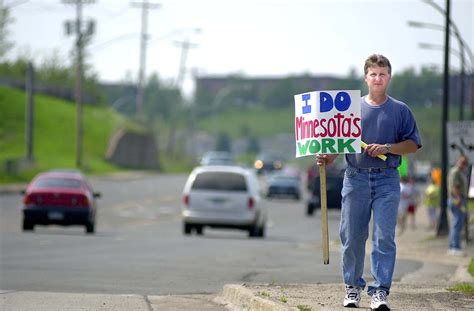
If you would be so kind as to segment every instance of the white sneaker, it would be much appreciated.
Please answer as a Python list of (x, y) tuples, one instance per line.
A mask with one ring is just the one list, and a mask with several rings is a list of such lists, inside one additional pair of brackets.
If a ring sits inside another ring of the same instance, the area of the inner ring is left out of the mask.
[(360, 292), (361, 294), (362, 288), (360, 287), (354, 286), (350, 286), (346, 285), (346, 292), (344, 300), (344, 307), (351, 308), (358, 308), (361, 298)]
[(467, 255), (466, 254), (463, 250), (459, 249), (449, 249), (448, 251), (448, 255), (463, 257)]
[(371, 304), (370, 306), (371, 310), (384, 311), (389, 311), (390, 309), (390, 305), (389, 305), (386, 292), (382, 290), (376, 290), (376, 292), (372, 295)]

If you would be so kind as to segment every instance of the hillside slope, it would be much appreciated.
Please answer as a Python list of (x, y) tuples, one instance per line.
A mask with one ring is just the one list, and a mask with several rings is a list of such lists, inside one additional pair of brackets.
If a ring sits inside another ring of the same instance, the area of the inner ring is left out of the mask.
[[(26, 97), (23, 91), (0, 86), (0, 182), (28, 179), (38, 171), (54, 168), (74, 168), (75, 164), (76, 132), (76, 104), (51, 97), (39, 95), (35, 95), (34, 122), (34, 151), (35, 167), (30, 171), (22, 172), (16, 176), (5, 173), (5, 167), (8, 160), (21, 158), (26, 156), (25, 135), (25, 113)], [(103, 159), (106, 151), (109, 138), (115, 129), (126, 124), (128, 121), (118, 114), (108, 108), (84, 106), (84, 119), (83, 162), (85, 171), (89, 173), (100, 173), (117, 170)]]

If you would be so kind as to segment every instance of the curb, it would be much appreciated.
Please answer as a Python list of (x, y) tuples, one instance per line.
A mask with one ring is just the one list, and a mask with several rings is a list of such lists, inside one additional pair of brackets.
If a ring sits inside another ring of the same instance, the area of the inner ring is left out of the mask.
[(232, 310), (239, 310), (272, 311), (278, 311), (299, 310), (296, 308), (288, 307), (273, 301), (256, 296), (248, 289), (241, 285), (228, 284), (224, 286), (223, 291), (221, 297), (225, 302), (230, 304), (229, 308)]
[(0, 185), (0, 194), (17, 194), (20, 196), (21, 196), (20, 191), (26, 189), (27, 185), (28, 184), (8, 184), (4, 185)]

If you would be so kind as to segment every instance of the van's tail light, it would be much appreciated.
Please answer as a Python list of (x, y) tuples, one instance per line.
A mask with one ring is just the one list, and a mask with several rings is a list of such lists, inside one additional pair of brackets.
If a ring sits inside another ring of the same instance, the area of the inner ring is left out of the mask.
[(253, 198), (251, 196), (248, 200), (248, 207), (249, 209), (253, 209), (255, 204), (255, 202)]
[(184, 205), (187, 207), (189, 206), (189, 200), (190, 202), (189, 195), (184, 195), (182, 199)]

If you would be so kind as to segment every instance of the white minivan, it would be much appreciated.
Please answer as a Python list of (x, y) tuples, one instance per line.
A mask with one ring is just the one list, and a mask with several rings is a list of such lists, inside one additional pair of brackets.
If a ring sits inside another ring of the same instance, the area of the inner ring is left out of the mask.
[(182, 214), (184, 234), (189, 235), (193, 229), (200, 235), (204, 227), (241, 229), (248, 231), (250, 237), (264, 237), (267, 214), (261, 203), (258, 179), (253, 170), (235, 166), (202, 166), (194, 169), (191, 173), (184, 187), (182, 202)]

